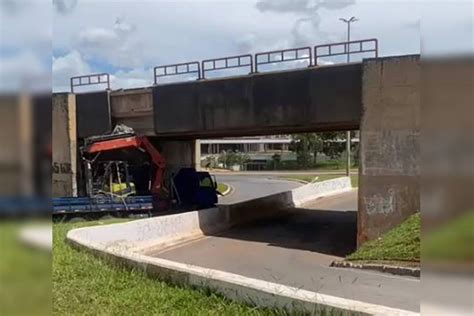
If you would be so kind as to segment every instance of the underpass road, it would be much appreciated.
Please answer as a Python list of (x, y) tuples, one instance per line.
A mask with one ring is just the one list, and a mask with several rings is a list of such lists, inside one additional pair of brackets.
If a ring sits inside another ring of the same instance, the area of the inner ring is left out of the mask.
[(234, 228), (215, 235), (211, 235), (155, 255), (160, 258), (233, 273), (249, 277), (287, 285), (329, 295), (418, 312), (419, 311), (420, 283), (418, 278), (396, 276), (375, 272), (351, 269), (335, 268), (329, 266), (333, 260), (340, 259), (355, 250), (356, 245), (357, 207), (357, 190), (319, 199), (302, 208), (290, 209), (281, 217)]
[(262, 175), (228, 175), (216, 174), (216, 178), (218, 182), (222, 182), (231, 185), (233, 189), (234, 189), (230, 195), (219, 198), (219, 204), (230, 204), (240, 202), (290, 190), (300, 186), (303, 184), (293, 181), (286, 180), (271, 178), (273, 177)]

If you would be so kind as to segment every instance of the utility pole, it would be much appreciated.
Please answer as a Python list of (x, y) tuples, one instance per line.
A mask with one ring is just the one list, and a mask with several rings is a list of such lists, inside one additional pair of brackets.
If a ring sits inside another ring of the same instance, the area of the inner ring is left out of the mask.
[[(350, 29), (351, 23), (358, 21), (358, 19), (353, 16), (349, 19), (341, 18), (339, 20), (347, 24), (347, 42), (346, 47), (347, 59), (347, 63), (351, 62), (350, 61)], [(347, 130), (346, 135), (346, 155), (347, 153), (346, 162), (346, 175), (350, 177), (350, 167), (351, 161), (350, 163), (351, 145), (351, 132)]]

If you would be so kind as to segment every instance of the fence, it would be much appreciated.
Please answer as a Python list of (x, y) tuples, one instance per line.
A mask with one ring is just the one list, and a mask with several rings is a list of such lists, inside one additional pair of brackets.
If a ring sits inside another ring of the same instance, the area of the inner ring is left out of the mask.
[(74, 93), (74, 89), (75, 87), (92, 85), (102, 84), (106, 84), (107, 85), (107, 89), (110, 89), (110, 75), (107, 73), (102, 73), (98, 74), (91, 74), (79, 76), (71, 77), (70, 80), (70, 85), (71, 93)]
[[(258, 53), (254, 55), (248, 54), (204, 60), (201, 62), (197, 61), (166, 65), (154, 67), (154, 85), (159, 84), (159, 79), (164, 77), (191, 74), (196, 75), (198, 80), (205, 79), (208, 72), (215, 71), (247, 67), (249, 68), (249, 74), (259, 72), (259, 66), (280, 63), (306, 61), (307, 67), (318, 66), (318, 59), (326, 57), (345, 55), (350, 59), (350, 55), (365, 53), (374, 53), (374, 57), (378, 58), (378, 39), (367, 39), (319, 45), (312, 47), (304, 47), (270, 51)], [(95, 84), (107, 84), (107, 89), (110, 89), (110, 77), (108, 73), (71, 77), (71, 92), (74, 92), (74, 87)], [(94, 81), (90, 78), (98, 78)], [(107, 79), (102, 80), (103, 76)]]

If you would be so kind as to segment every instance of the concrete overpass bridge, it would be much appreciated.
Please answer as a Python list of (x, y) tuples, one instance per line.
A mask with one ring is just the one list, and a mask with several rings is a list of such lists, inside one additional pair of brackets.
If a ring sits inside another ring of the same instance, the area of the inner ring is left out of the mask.
[[(78, 128), (65, 127), (66, 133), (77, 133), (71, 137), (77, 139), (110, 131), (116, 123), (123, 123), (134, 128), (138, 133), (157, 137), (167, 160), (176, 165), (194, 165), (199, 152), (193, 140), (210, 137), (242, 136), (305, 132), (360, 130), (360, 148), (358, 237), (359, 243), (375, 238), (382, 232), (399, 223), (409, 215), (419, 210), (419, 88), (419, 55), (399, 56), (366, 59), (358, 63), (323, 66), (317, 66), (318, 56), (317, 47), (309, 51), (309, 67), (285, 71), (262, 73), (254, 71), (258, 65), (271, 60), (272, 51), (249, 57), (251, 62), (243, 62), (243, 55), (214, 60), (192, 63), (155, 67), (155, 85), (145, 88), (74, 94), (58, 94), (53, 97), (53, 109), (63, 108), (62, 118), (73, 116)], [(210, 79), (203, 78), (206, 71), (224, 69), (232, 58), (238, 61), (237, 65), (250, 67), (252, 73), (245, 76)], [(175, 70), (170, 74), (183, 74), (198, 73), (198, 80), (160, 85), (159, 79), (167, 74), (169, 67)], [(108, 82), (108, 76), (101, 82), (101, 74), (94, 80), (90, 76), (71, 78), (71, 84), (75, 86), (91, 83)], [(294, 60), (304, 59), (308, 56), (296, 52)], [(281, 60), (285, 62), (286, 50), (281, 52)], [(69, 144), (67, 148), (71, 151), (75, 145)], [(224, 66), (218, 66), (224, 60)], [(360, 51), (364, 50), (360, 43)]]
[[(313, 131), (346, 130), (359, 128), (361, 113), (361, 77), (362, 64), (357, 64), (303, 69), (270, 73), (262, 73), (239, 77), (207, 80), (172, 84), (160, 85), (142, 91), (141, 100), (137, 101), (140, 90), (133, 91), (133, 98), (127, 90), (111, 95), (113, 114), (121, 121), (149, 134), (167, 138), (197, 138), (280, 134)], [(146, 98), (151, 99), (153, 106), (147, 115), (142, 116), (140, 120), (132, 117), (137, 104), (142, 102)], [(120, 109), (116, 105), (119, 101), (121, 104)]]

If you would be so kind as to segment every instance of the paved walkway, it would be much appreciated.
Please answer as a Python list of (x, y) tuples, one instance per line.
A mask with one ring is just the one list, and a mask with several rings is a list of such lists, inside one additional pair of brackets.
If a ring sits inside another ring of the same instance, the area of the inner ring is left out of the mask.
[(357, 191), (346, 193), (321, 199), (304, 209), (289, 210), (285, 216), (278, 219), (260, 222), (230, 230), (215, 236), (208, 236), (201, 239), (156, 255), (161, 258), (229, 272), (304, 289), (325, 294), (419, 312), (420, 283), (418, 279), (407, 277), (400, 277), (374, 272), (328, 267), (332, 260), (340, 258), (355, 250), (356, 230), (356, 213)]

